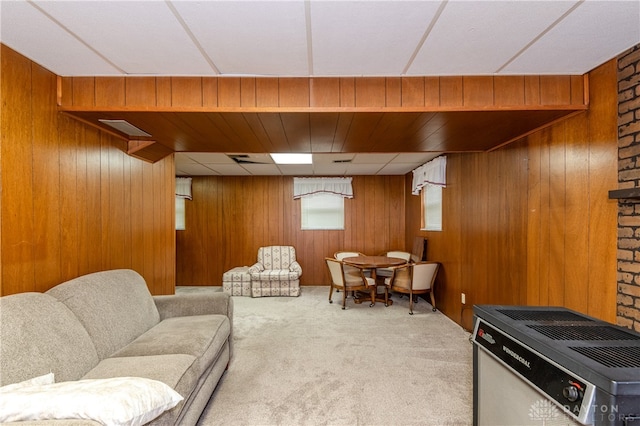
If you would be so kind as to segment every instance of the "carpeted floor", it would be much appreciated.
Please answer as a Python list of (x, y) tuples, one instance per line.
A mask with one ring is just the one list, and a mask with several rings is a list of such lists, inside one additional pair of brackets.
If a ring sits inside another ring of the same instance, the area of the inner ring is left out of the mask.
[[(439, 312), (432, 312), (430, 305), (421, 299), (414, 307), (414, 316), (408, 315), (408, 299), (394, 296), (394, 306), (354, 304), (353, 300), (347, 300), (347, 311), (340, 310), (341, 293), (334, 294), (334, 304), (328, 304), (328, 287), (304, 286), (300, 298), (276, 297), (264, 298), (234, 297), (234, 353), (231, 365), (217, 388), (199, 424), (203, 426), (218, 425), (472, 425), (472, 348), (467, 332)], [(220, 291), (220, 286), (209, 289), (184, 287), (177, 291)]]

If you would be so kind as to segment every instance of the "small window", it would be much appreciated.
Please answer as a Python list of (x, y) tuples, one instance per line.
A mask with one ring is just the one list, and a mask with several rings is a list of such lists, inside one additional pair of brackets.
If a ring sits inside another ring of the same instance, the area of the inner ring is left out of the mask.
[(176, 230), (186, 230), (185, 211), (185, 198), (181, 197), (175, 197), (175, 224)]
[(302, 230), (344, 230), (344, 198), (340, 195), (328, 193), (320, 193), (301, 197), (301, 216)]
[(442, 231), (442, 187), (434, 185), (427, 185), (422, 188), (423, 214), (422, 230), (433, 231)]

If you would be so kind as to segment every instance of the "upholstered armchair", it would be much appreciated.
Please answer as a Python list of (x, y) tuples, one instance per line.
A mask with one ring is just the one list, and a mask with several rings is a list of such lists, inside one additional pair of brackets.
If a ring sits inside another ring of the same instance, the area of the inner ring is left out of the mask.
[(257, 262), (249, 268), (248, 272), (251, 277), (251, 297), (279, 296), (299, 296), (300, 292), (299, 279), (302, 274), (302, 269), (300, 265), (296, 260), (296, 255), (295, 248), (291, 246), (268, 246), (259, 248), (257, 258)]

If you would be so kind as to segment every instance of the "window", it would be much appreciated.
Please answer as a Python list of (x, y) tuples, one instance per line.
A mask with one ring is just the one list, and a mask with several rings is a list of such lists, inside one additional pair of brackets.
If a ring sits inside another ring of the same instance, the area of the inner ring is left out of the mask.
[(344, 200), (343, 196), (330, 193), (316, 193), (318, 194), (309, 195), (301, 198), (301, 221), (303, 230), (344, 230)]
[(175, 197), (175, 226), (176, 230), (186, 230), (185, 211), (185, 198), (181, 197)]
[(422, 230), (433, 231), (442, 231), (442, 187), (435, 185), (426, 185), (422, 188), (423, 214)]

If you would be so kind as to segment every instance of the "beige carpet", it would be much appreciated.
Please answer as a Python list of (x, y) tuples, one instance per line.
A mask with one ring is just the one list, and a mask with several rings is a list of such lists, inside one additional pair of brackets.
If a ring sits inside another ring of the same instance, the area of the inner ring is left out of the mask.
[[(328, 304), (328, 287), (304, 287), (298, 298), (282, 297), (262, 298), (234, 297), (234, 355), (230, 367), (217, 388), (200, 422), (202, 426), (219, 425), (472, 425), (472, 346), (467, 332), (439, 312), (432, 312), (430, 304), (421, 299), (414, 307), (414, 316), (408, 315), (408, 299), (393, 296), (394, 305), (389, 307), (379, 304), (370, 308), (366, 302), (358, 306), (348, 299), (345, 312), (340, 307), (341, 294), (334, 294), (334, 304)], [(207, 291), (184, 288), (179, 291)], [(208, 291), (221, 291), (219, 287)]]

